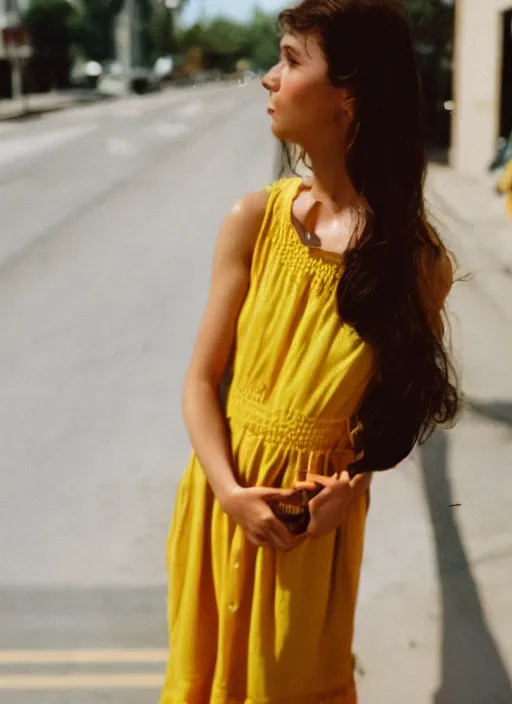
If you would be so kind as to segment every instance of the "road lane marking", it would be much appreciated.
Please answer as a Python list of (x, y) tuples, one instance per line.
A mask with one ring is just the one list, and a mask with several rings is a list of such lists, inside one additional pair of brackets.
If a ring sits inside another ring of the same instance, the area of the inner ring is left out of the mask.
[(202, 112), (203, 112), (205, 106), (203, 101), (198, 100), (186, 104), (178, 108), (177, 111), (181, 117), (187, 117), (189, 118), (194, 117)]
[(111, 689), (161, 689), (163, 682), (163, 674), (118, 674), (112, 675), (94, 674), (86, 675), (12, 675), (0, 676), (0, 691), (5, 690), (27, 691), (60, 690)]
[(121, 156), (130, 157), (135, 155), (138, 150), (137, 146), (133, 143), (123, 138), (111, 137), (106, 140), (106, 149), (109, 153), (117, 156)]
[(57, 664), (91, 664), (108, 663), (112, 664), (143, 663), (166, 663), (168, 656), (168, 651), (164, 649), (107, 649), (103, 650), (0, 650), (0, 665)]
[(31, 157), (40, 154), (71, 141), (80, 138), (97, 129), (98, 124), (76, 125), (58, 129), (40, 134), (22, 137), (9, 140), (2, 144), (2, 148), (0, 152), (0, 166), (7, 164), (22, 158)]
[(189, 133), (192, 131), (190, 126), (180, 123), (173, 123), (159, 122), (152, 126), (157, 136), (164, 138), (174, 139)]
[(12, 124), (0, 124), (0, 137), (2, 134), (6, 134), (12, 131), (16, 128), (16, 126)]

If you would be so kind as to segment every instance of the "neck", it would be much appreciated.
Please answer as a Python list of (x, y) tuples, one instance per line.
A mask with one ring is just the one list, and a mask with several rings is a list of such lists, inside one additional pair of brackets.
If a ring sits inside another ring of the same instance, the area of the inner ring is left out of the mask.
[(347, 171), (344, 153), (336, 155), (333, 159), (333, 154), (325, 150), (317, 151), (311, 150), (307, 152), (311, 162), (313, 175), (311, 189), (311, 196), (331, 211), (335, 213), (357, 202), (359, 198), (351, 182)]

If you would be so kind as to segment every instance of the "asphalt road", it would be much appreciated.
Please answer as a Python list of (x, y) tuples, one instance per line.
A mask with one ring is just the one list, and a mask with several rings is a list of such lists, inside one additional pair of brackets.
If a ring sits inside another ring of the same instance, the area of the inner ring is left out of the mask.
[[(0, 330), (0, 425), (2, 429), (0, 512), (4, 528), (0, 535), (0, 650), (0, 687), (43, 687), (32, 694), (13, 689), (0, 694), (1, 701), (45, 702), (96, 701), (93, 687), (101, 675), (127, 671), (141, 680), (122, 680), (130, 691), (101, 695), (101, 701), (151, 702), (157, 694), (144, 688), (160, 682), (166, 648), (164, 544), (176, 486), (190, 451), (180, 414), (180, 387), (208, 287), (212, 247), (223, 215), (237, 196), (271, 181), (274, 145), (268, 130), (264, 93), (255, 86), (190, 89), (76, 109), (18, 124), (0, 123)], [(63, 662), (43, 663), (49, 649), (64, 650)], [(62, 675), (79, 676), (71, 695), (53, 688), (71, 686)], [(28, 660), (6, 651), (28, 648), (38, 651)], [(125, 664), (127, 648), (142, 651), (132, 664)], [(75, 650), (94, 651), (78, 656), (78, 665), (69, 662)], [(110, 649), (121, 650), (109, 665)], [(20, 681), (4, 679), (19, 673)]]
[[(0, 123), (0, 424), (2, 437), (0, 467), (0, 700), (9, 704), (148, 704), (157, 700), (166, 654), (164, 545), (177, 482), (190, 450), (180, 413), (181, 384), (208, 287), (212, 247), (224, 213), (235, 197), (272, 180), (275, 145), (270, 135), (263, 91), (254, 84), (244, 87), (204, 87), (74, 109), (21, 123)], [(376, 478), (357, 635), (362, 703), (471, 704), (511, 702), (512, 624), (511, 433), (512, 417), (511, 329), (499, 307), (474, 281), (458, 284), (450, 300), (455, 341), (470, 407), (455, 431), (437, 436), (408, 468)], [(464, 272), (480, 265), (468, 232), (445, 218), (447, 232)], [(509, 305), (511, 289), (504, 290), (503, 308)]]

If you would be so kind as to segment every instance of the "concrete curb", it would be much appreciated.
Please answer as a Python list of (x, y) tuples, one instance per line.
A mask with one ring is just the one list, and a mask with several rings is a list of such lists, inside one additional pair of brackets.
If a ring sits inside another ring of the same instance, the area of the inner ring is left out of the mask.
[(24, 102), (16, 100), (0, 100), (0, 121), (10, 121), (14, 122), (28, 120), (44, 114), (61, 111), (70, 107), (92, 105), (112, 99), (111, 96), (107, 96), (97, 93), (55, 94), (51, 94), (32, 95), (27, 97)]

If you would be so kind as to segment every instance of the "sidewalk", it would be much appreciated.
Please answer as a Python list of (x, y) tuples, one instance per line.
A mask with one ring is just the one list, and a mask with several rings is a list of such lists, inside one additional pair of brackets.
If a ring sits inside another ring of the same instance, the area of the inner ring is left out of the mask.
[(356, 628), (357, 677), (361, 704), (510, 704), (512, 700), (512, 536), (510, 515), (512, 438), (512, 376), (509, 369), (512, 352), (512, 316), (508, 310), (512, 296), (512, 276), (506, 272), (506, 262), (512, 263), (512, 225), (504, 215), (504, 205), (487, 182), (466, 178), (449, 168), (433, 164), (427, 182), (429, 213), (457, 260), (457, 275), (472, 274), (472, 281), (455, 285), (448, 302), (455, 358), (465, 396), (465, 410), (453, 431), (440, 431), (401, 468), (374, 478)]
[(5, 99), (0, 100), (0, 121), (5, 120), (12, 120), (23, 119), (30, 116), (39, 114), (61, 110), (74, 105), (93, 103), (107, 99), (106, 96), (94, 91), (80, 90), (71, 90), (67, 91), (53, 91), (48, 93), (27, 95), (23, 100)]
[(508, 302), (512, 299), (512, 222), (505, 214), (505, 199), (495, 194), (493, 190), (497, 175), (485, 174), (479, 179), (460, 174), (450, 167), (433, 163), (429, 167), (426, 192), (429, 213), (444, 239), (456, 255), (459, 275), (471, 275), (480, 289), (493, 301), (494, 305), (508, 321), (512, 324), (512, 311)]
[(498, 178), (498, 174), (485, 174), (479, 179), (460, 174), (450, 167), (431, 163), (429, 170), (428, 190), (435, 200), (437, 205), (464, 227), (473, 232), (480, 245), (486, 248), (490, 253), (512, 269), (512, 222), (507, 216), (505, 210), (505, 198), (495, 194), (493, 189)]

